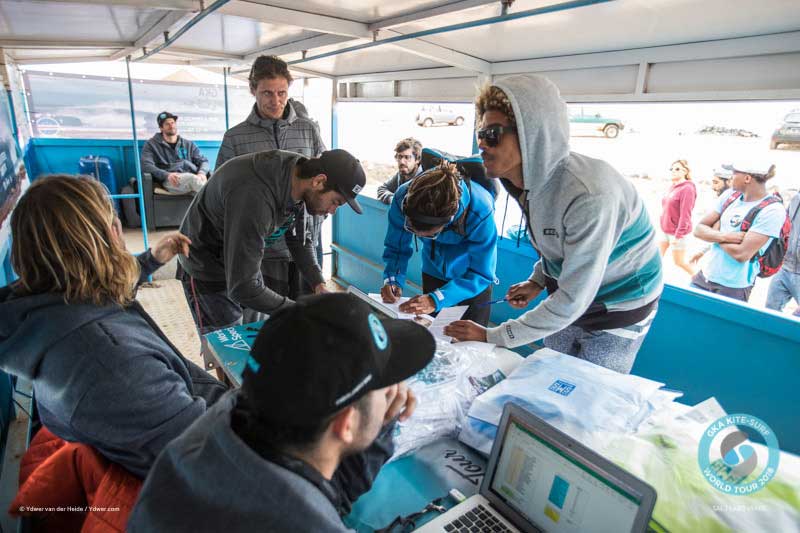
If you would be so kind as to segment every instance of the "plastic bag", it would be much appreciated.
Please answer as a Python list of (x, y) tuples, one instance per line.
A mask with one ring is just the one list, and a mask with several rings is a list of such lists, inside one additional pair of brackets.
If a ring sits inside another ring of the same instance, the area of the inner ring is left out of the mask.
[[(800, 494), (797, 489), (800, 484), (800, 458), (783, 452), (775, 477), (760, 491), (745, 496), (724, 494), (713, 487), (704, 479), (698, 465), (699, 441), (709, 424), (726, 413), (712, 397), (693, 408), (674, 403), (654, 416), (633, 435), (618, 435), (606, 442), (599, 452), (646, 481), (656, 489), (658, 496), (653, 518), (665, 528), (673, 533), (702, 531), (715, 532), (800, 532)], [(766, 448), (757, 443), (751, 443), (760, 458), (768, 456)], [(764, 467), (759, 463), (758, 472)]]
[[(469, 410), (469, 417), (495, 426), (499, 423), (505, 403), (512, 401), (588, 446), (596, 447), (600, 443), (595, 440), (604, 432), (619, 433), (631, 433), (658, 407), (673, 400), (681, 393), (659, 390), (664, 384), (637, 376), (618, 373), (583, 360), (544, 348), (527, 359), (505, 380), (477, 398)], [(479, 435), (488, 436), (490, 430), (472, 421), (470, 425)], [(480, 450), (486, 447), (477, 438)], [(473, 435), (468, 434), (462, 441), (469, 440)]]
[(456, 437), (462, 426), (467, 412), (473, 400), (490, 387), (506, 378), (500, 367), (500, 363), (492, 350), (493, 346), (470, 343), (459, 343), (453, 344), (437, 339), (437, 350), (431, 363), (408, 381), (409, 387), (417, 397), (418, 404), (410, 420), (397, 424), (394, 435), (395, 452), (392, 461), (442, 437)]

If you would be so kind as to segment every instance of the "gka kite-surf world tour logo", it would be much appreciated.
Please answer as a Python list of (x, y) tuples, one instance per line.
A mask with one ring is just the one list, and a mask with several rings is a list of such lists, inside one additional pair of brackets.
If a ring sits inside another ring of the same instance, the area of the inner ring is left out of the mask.
[[(698, 461), (702, 475), (712, 486), (723, 493), (735, 495), (748, 495), (763, 489), (776, 474), (780, 455), (780, 449), (776, 435), (768, 425), (757, 417), (745, 414), (733, 414), (720, 417), (706, 429), (700, 441), (698, 453)], [(756, 446), (755, 442), (764, 446)]]

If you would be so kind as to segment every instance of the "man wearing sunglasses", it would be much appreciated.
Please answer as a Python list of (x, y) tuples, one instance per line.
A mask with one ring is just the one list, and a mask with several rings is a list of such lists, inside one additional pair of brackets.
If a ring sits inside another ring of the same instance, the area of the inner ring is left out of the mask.
[(418, 314), (430, 314), (455, 305), (469, 305), (464, 317), (484, 326), (488, 324), (490, 308), (485, 304), (491, 300), (491, 290), (495, 277), (497, 229), (494, 220), (494, 205), (492, 196), (481, 186), (473, 186), (461, 177), (453, 164), (445, 163), (438, 167), (430, 169), (398, 189), (389, 211), (389, 226), (387, 230), (383, 259), (385, 264), (384, 283), (381, 293), (384, 302), (393, 303), (402, 295), (408, 262), (413, 252), (412, 243), (418, 239), (422, 242), (422, 295), (415, 296), (400, 306), (400, 311)]
[(549, 295), (536, 306), (519, 317), (488, 329), (466, 320), (457, 321), (445, 328), (445, 333), (459, 340), (478, 340), (514, 348), (543, 338), (545, 346), (624, 373), (629, 372), (654, 316), (662, 289), (661, 259), (656, 246), (655, 233), (644, 205), (632, 184), (605, 162), (570, 152), (567, 108), (555, 85), (545, 78), (530, 75), (509, 77), (483, 89), (476, 100), (476, 113), (480, 128), (477, 135), (488, 177), (499, 177), (511, 197), (517, 200), (526, 218), (531, 243), (540, 256), (529, 279), (511, 286), (506, 296), (512, 307), (523, 309), (546, 289)]
[(411, 180), (422, 172), (420, 162), (422, 147), (421, 143), (414, 138), (410, 137), (398, 142), (395, 148), (395, 159), (397, 163), (398, 169), (397, 173), (377, 188), (377, 196), (380, 201), (388, 205), (392, 203), (392, 200), (398, 188), (405, 183)]

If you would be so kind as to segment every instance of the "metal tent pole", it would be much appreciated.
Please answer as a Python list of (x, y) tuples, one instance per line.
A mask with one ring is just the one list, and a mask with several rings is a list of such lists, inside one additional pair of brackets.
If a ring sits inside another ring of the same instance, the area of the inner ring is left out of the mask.
[[(145, 250), (149, 248), (146, 214), (145, 209), (143, 186), (137, 133), (136, 129), (134, 100), (130, 69), (131, 56), (126, 56), (127, 79), (133, 139), (134, 160), (136, 171), (136, 177), (138, 184), (138, 194), (139, 204), (141, 225)], [(112, 194), (112, 198), (122, 196)]]
[(224, 98), (225, 120), (225, 126), (226, 132), (229, 128), (229, 112), (228, 89), (228, 85), (227, 81), (230, 70), (230, 67), (225, 66), (227, 67), (223, 67), (224, 91)]

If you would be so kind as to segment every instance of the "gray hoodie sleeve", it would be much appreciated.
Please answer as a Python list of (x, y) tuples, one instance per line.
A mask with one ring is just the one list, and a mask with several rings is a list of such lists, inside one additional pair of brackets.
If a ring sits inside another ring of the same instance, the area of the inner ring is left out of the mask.
[(144, 252), (136, 256), (137, 261), (140, 267), (140, 276), (137, 285), (146, 282), (148, 277), (164, 265), (157, 261), (152, 254), (151, 248)]
[(314, 239), (306, 239), (305, 223), (305, 215), (297, 219), (295, 223), (294, 230), (285, 234), (285, 241), (288, 248), (302, 275), (309, 283), (313, 287), (325, 281), (317, 261)]
[(228, 130), (224, 135), (215, 164), (215, 171), (219, 169), (224, 163), (236, 155), (234, 149), (232, 140), (229, 134), (231, 130)]
[(386, 204), (391, 204), (395, 193), (398, 187), (398, 183), (399, 181), (397, 175), (394, 175), (379, 186), (377, 190), (377, 194), (378, 200)]
[(263, 196), (253, 194), (251, 189), (238, 189), (228, 193), (224, 200), (225, 208), (223, 252), (228, 293), (233, 300), (245, 307), (264, 313), (271, 313), (291, 301), (270, 289), (264, 282), (260, 267), (264, 251), (264, 236), (262, 228), (270, 228), (274, 226), (275, 216), (271, 202)]
[(158, 455), (167, 444), (182, 433), (206, 411), (206, 402), (202, 399), (191, 395), (182, 377), (170, 369), (155, 355), (147, 353), (139, 357), (107, 359), (125, 362), (111, 369), (107, 378), (98, 381), (89, 389), (75, 408), (70, 423), (80, 441), (93, 445), (104, 455), (136, 475), (144, 478)]
[(542, 260), (540, 259), (535, 263), (533, 271), (531, 275), (528, 280), (533, 282), (537, 284), (544, 289), (545, 285), (545, 276), (543, 271)]
[(208, 160), (201, 152), (195, 143), (189, 140), (190, 148), (190, 158), (193, 164), (198, 167), (198, 172), (202, 172), (208, 175), (209, 171), (209, 164)]
[(155, 163), (155, 152), (150, 139), (144, 146), (141, 155), (141, 169), (142, 173), (149, 173), (157, 182), (162, 183), (166, 180), (169, 173), (166, 171), (158, 168)]
[(487, 329), (487, 341), (504, 347), (515, 347), (530, 343), (562, 330), (579, 318), (593, 302), (603, 279), (610, 254), (621, 233), (622, 224), (618, 223), (619, 211), (619, 202), (603, 195), (587, 195), (577, 198), (565, 214), (564, 225), (566, 232), (564, 243), (564, 260), (559, 278), (559, 289), (541, 302), (536, 307), (517, 318), (507, 321), (496, 327)]

